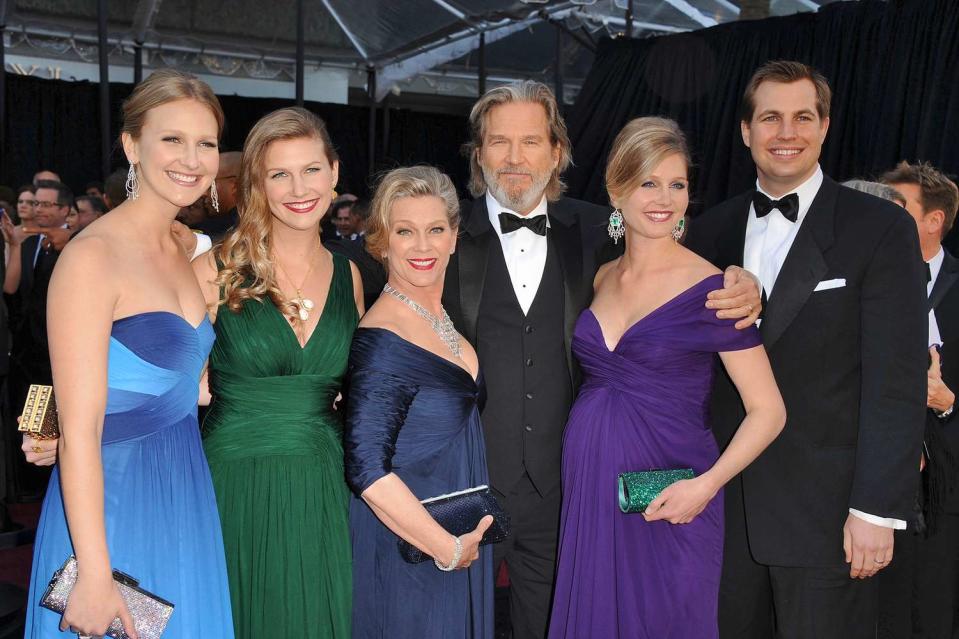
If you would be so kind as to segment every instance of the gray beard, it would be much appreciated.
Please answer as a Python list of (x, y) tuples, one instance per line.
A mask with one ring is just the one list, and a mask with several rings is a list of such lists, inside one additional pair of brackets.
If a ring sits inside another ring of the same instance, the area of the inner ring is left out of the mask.
[(495, 200), (503, 206), (517, 212), (529, 211), (539, 203), (551, 178), (551, 173), (542, 176), (532, 175), (532, 184), (528, 189), (512, 196), (499, 184), (495, 171), (490, 171), (485, 167), (481, 167), (488, 190)]

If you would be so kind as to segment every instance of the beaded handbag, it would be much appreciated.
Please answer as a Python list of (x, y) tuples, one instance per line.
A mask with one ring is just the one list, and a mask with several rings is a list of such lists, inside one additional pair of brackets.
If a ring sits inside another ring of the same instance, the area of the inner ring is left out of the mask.
[(685, 469), (657, 470), (621, 473), (618, 477), (618, 498), (620, 510), (625, 513), (639, 513), (644, 512), (651, 502), (666, 488), (677, 481), (695, 478), (695, 472), (690, 468)]
[[(166, 628), (175, 605), (139, 587), (137, 580), (117, 570), (113, 570), (113, 578), (134, 622), (138, 636), (142, 639), (159, 639)], [(78, 571), (76, 558), (72, 555), (54, 574), (46, 591), (39, 602), (41, 606), (61, 614), (65, 611), (68, 599), (77, 579)], [(116, 639), (128, 639), (129, 635), (125, 632), (119, 619), (114, 619), (104, 636)]]
[[(420, 501), (432, 517), (449, 533), (456, 536), (466, 534), (474, 530), (484, 516), (492, 515), (494, 520), (485, 533), (480, 545), (500, 542), (510, 535), (510, 518), (501, 508), (487, 486), (483, 485), (473, 488)], [(403, 540), (399, 539), (399, 550), (404, 560), (410, 563), (418, 563), (431, 558), (414, 546)]]
[(55, 439), (59, 437), (58, 415), (53, 386), (32, 384), (29, 388), (20, 421), (18, 426), (18, 430), (27, 434), (34, 439), (39, 440)]

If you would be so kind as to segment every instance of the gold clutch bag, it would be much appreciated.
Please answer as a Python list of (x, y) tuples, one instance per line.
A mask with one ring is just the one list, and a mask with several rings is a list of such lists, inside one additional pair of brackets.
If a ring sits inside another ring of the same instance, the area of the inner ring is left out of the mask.
[(27, 434), (34, 439), (41, 440), (57, 439), (60, 435), (56, 403), (52, 386), (44, 385), (30, 385), (19, 425), (18, 430)]

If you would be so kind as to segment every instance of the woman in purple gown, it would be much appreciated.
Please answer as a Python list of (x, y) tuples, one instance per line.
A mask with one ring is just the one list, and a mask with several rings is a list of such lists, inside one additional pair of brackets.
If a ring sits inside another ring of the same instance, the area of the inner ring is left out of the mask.
[[(717, 605), (723, 545), (722, 486), (760, 454), (779, 433), (785, 421), (785, 410), (756, 327), (736, 331), (733, 320), (720, 320), (704, 304), (707, 293), (723, 285), (720, 271), (680, 245), (688, 199), (688, 149), (676, 123), (656, 117), (630, 121), (614, 142), (606, 174), (607, 190), (616, 209), (610, 221), (610, 233), (616, 239), (625, 235), (626, 253), (597, 272), (594, 302), (578, 319), (572, 345), (585, 377), (565, 431), (563, 465), (563, 503), (556, 587), (549, 634), (550, 639), (590, 637), (644, 639), (707, 639), (718, 636)], [(716, 352), (745, 402), (747, 417), (721, 456), (706, 417)], [(625, 471), (692, 468), (696, 478), (673, 483), (654, 499), (644, 513), (624, 514), (618, 508), (617, 475)]]

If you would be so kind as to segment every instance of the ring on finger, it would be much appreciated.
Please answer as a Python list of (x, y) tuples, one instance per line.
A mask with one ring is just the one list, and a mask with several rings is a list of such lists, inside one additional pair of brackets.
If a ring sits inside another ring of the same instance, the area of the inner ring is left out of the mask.
[(32, 446), (32, 452), (36, 453), (38, 454), (43, 452), (43, 448), (38, 444), (36, 444)]

